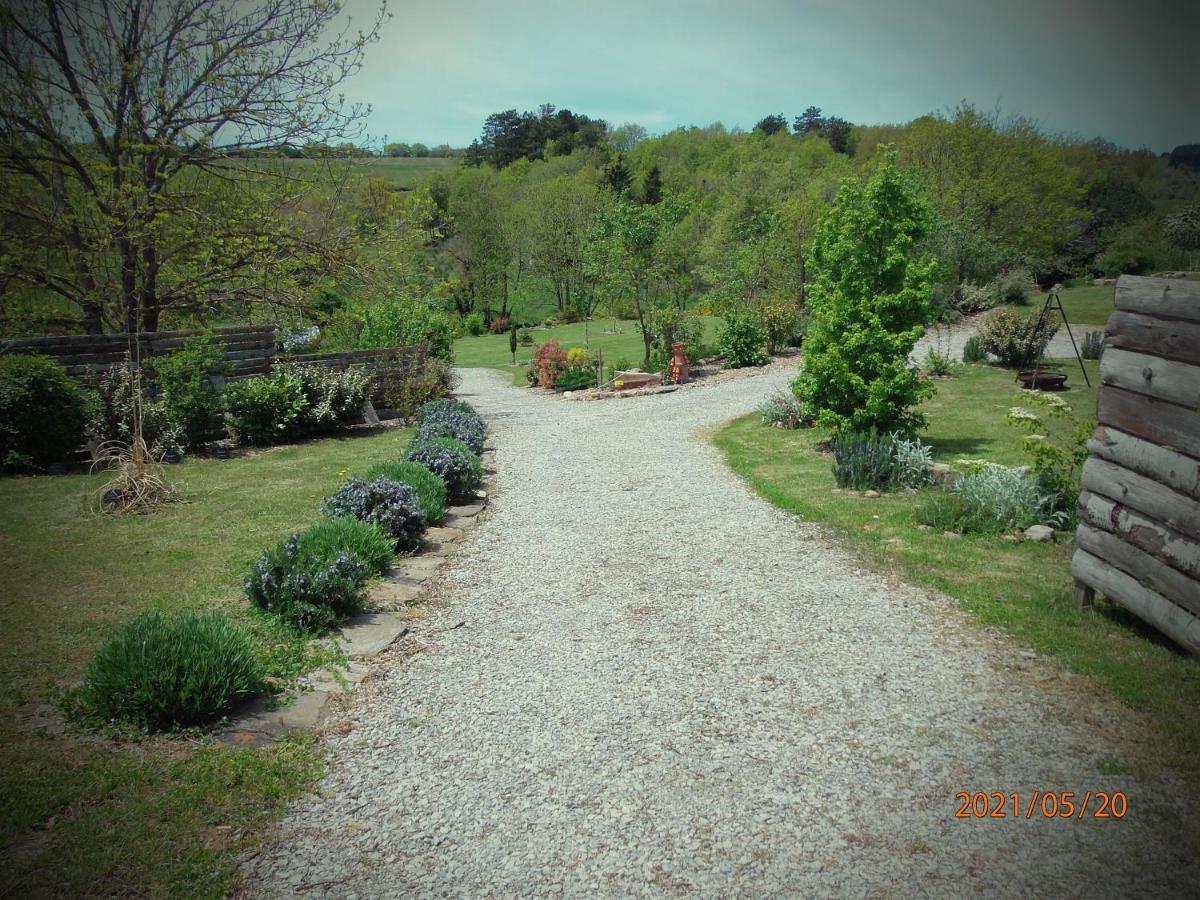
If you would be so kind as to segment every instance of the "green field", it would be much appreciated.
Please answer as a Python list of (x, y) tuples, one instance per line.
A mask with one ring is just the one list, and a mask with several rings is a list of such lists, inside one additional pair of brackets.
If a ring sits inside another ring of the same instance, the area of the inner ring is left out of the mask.
[[(1115, 288), (1111, 286), (1087, 286), (1087, 287), (1065, 288), (1060, 294), (1062, 304), (1077, 341), (1082, 339), (1082, 330), (1076, 329), (1075, 324), (1089, 326), (1086, 330), (1102, 330), (1114, 308), (1114, 298)], [(1045, 295), (1039, 294), (1033, 298), (1032, 306), (1035, 314), (1040, 308)]]
[(140, 896), (222, 896), (231, 883), (233, 855), (253, 839), (253, 833), (283, 802), (299, 793), (320, 771), (320, 757), (311, 741), (289, 741), (260, 750), (226, 750), (207, 745), (203, 739), (148, 739), (127, 745), (64, 729), (54, 703), (64, 689), (76, 682), (92, 653), (119, 623), (143, 611), (204, 607), (227, 608), (251, 627), (272, 671), (285, 679), (321, 658), (281, 627), (249, 612), (240, 587), (241, 574), (263, 549), (319, 519), (319, 505), (348, 472), (360, 474), (374, 462), (401, 456), (412, 430), (404, 429), (281, 446), (227, 461), (194, 460), (166, 469), (182, 489), (183, 501), (146, 516), (98, 516), (85, 511), (85, 497), (100, 481), (88, 476), (0, 478), (0, 597), (0, 682), (6, 687), (0, 703), (1, 891), (5, 896), (136, 894)]
[[(834, 492), (831, 457), (815, 448), (824, 435), (817, 430), (786, 431), (762, 426), (756, 415), (738, 419), (714, 438), (730, 466), (768, 501), (803, 518), (831, 526), (874, 567), (952, 596), (983, 623), (1006, 630), (1022, 645), (1058, 660), (1098, 690), (1110, 693), (1146, 716), (1153, 729), (1141, 759), (1112, 761), (1111, 766), (1168, 765), (1200, 781), (1200, 721), (1194, 712), (1200, 703), (1200, 665), (1114, 604), (1101, 600), (1093, 611), (1083, 612), (1074, 607), (1069, 569), (1070, 543), (1013, 542), (998, 536), (948, 536), (918, 528), (914, 516), (917, 498), (901, 491), (872, 500)], [(1021, 464), (1020, 432), (1004, 423), (1005, 412), (1020, 399), (1010, 371), (987, 366), (959, 366), (953, 378), (937, 381), (938, 394), (923, 405), (930, 425), (921, 438), (932, 445), (937, 459), (952, 463), (958, 457), (985, 458), (1005, 464)], [(1095, 391), (1079, 386), (1061, 395), (1077, 410), (1092, 415)], [(1093, 384), (1097, 381), (1096, 363), (1088, 362)]]
[[(556, 338), (564, 351), (573, 347), (584, 347), (596, 354), (602, 354), (605, 366), (639, 366), (643, 360), (644, 348), (637, 322), (630, 320), (598, 319), (587, 323), (583, 322), (529, 329), (536, 343), (529, 346), (517, 345), (517, 367), (513, 367), (508, 334), (460, 337), (454, 344), (455, 366), (493, 368), (513, 373), (515, 383), (524, 383), (527, 366), (538, 346)], [(710, 347), (715, 340), (720, 319), (704, 317), (704, 342)]]

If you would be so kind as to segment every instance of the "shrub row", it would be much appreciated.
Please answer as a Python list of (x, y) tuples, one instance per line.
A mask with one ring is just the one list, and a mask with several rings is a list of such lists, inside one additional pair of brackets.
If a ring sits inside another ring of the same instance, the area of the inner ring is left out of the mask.
[[(376, 464), (364, 478), (350, 477), (321, 505), (323, 520), (268, 549), (252, 564), (242, 583), (250, 604), (303, 634), (319, 634), (363, 608), (363, 587), (372, 575), (384, 572), (397, 550), (415, 550), (428, 523), (442, 518), (448, 494), (462, 498), (479, 484), (482, 471), (479, 457), (459, 439), (431, 435), (439, 423), (451, 423), (483, 441), (484, 425), (470, 405), (450, 401), (426, 404), (421, 411), (422, 425), (431, 429), (413, 439), (406, 460)], [(120, 722), (153, 732), (204, 724), (227, 712), (235, 703), (264, 689), (264, 668), (247, 631), (220, 612), (141, 615), (127, 623), (92, 659), (78, 694), (80, 712), (92, 720)], [(337, 395), (331, 395), (328, 409), (337, 410)], [(436, 461), (438, 469), (421, 462), (424, 457)]]

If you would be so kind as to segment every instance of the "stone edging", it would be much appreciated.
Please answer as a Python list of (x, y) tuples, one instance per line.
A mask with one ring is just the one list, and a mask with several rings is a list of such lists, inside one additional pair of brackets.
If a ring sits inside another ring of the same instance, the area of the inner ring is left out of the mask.
[[(345, 670), (322, 669), (309, 676), (310, 689), (293, 694), (291, 703), (272, 709), (267, 698), (257, 698), (214, 735), (222, 743), (237, 746), (260, 746), (292, 733), (315, 731), (324, 721), (329, 704), (335, 696), (350, 693), (369, 675), (373, 659), (385, 651), (408, 632), (411, 619), (395, 611), (413, 605), (425, 594), (431, 582), (447, 561), (454, 548), (481, 519), (488, 503), (489, 478), (475, 503), (448, 507), (446, 515), (439, 525), (427, 528), (422, 548), (415, 555), (397, 558), (380, 581), (368, 585), (367, 608), (340, 629), (334, 641), (349, 662)], [(495, 448), (485, 447), (481, 457), (486, 477), (495, 474)]]

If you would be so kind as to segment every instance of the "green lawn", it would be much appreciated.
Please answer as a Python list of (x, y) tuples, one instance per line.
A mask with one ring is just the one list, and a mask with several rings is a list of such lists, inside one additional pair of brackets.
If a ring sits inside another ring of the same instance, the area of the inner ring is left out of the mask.
[[(538, 346), (556, 338), (564, 350), (574, 347), (587, 347), (595, 353), (602, 353), (605, 365), (641, 365), (644, 353), (641, 334), (636, 321), (628, 320), (599, 319), (586, 323), (578, 323), (530, 329), (536, 344), (528, 346), (518, 345), (516, 368), (511, 364), (509, 334), (461, 337), (454, 344), (455, 366), (493, 368), (513, 373), (515, 383), (524, 383), (527, 366)], [(710, 345), (715, 341), (720, 319), (705, 317), (704, 342)]]
[[(834, 492), (831, 457), (814, 449), (823, 435), (815, 430), (785, 431), (761, 426), (756, 415), (730, 423), (714, 438), (730, 466), (767, 500), (790, 512), (835, 528), (871, 563), (913, 582), (954, 596), (983, 623), (1007, 629), (1017, 641), (1087, 677), (1095, 689), (1112, 693), (1127, 705), (1144, 713), (1157, 738), (1144, 758), (1113, 763), (1132, 767), (1169, 765), (1200, 781), (1200, 664), (1152, 632), (1118, 606), (1101, 601), (1093, 612), (1081, 612), (1073, 606), (1068, 544), (1015, 543), (999, 537), (964, 536), (956, 538), (918, 529), (914, 520), (915, 496), (901, 492), (870, 500)], [(1009, 464), (1021, 462), (1019, 433), (1004, 422), (1004, 413), (1020, 400), (1010, 372), (989, 366), (960, 367), (954, 378), (938, 382), (938, 395), (925, 405), (930, 425), (923, 439), (932, 444), (939, 459), (950, 462), (959, 456), (982, 457)], [(1063, 395), (1077, 411), (1094, 411), (1094, 391), (1079, 388)], [(1095, 363), (1089, 363), (1095, 385)]]
[(63, 729), (54, 704), (61, 691), (77, 680), (91, 653), (120, 622), (145, 610), (213, 606), (227, 608), (250, 624), (274, 672), (285, 677), (316, 657), (279, 627), (249, 613), (240, 590), (240, 575), (264, 547), (319, 519), (319, 504), (345, 475), (401, 454), (412, 432), (405, 429), (321, 440), (269, 449), (228, 461), (192, 460), (166, 470), (181, 485), (185, 501), (144, 517), (96, 516), (85, 511), (85, 498), (99, 479), (84, 475), (0, 479), (0, 632), (0, 682), (6, 687), (0, 705), (1, 883), (4, 895), (31, 896), (131, 893), (149, 896), (222, 896), (232, 883), (231, 857), (280, 804), (302, 791), (320, 771), (320, 756), (310, 741), (287, 741), (263, 750), (228, 750), (206, 745), (203, 740), (151, 739), (125, 744)]
[[(1111, 286), (1087, 286), (1083, 287), (1064, 288), (1060, 293), (1061, 301), (1077, 341), (1081, 340), (1085, 330), (1102, 330), (1114, 308), (1114, 298), (1115, 288)], [(1032, 314), (1036, 315), (1045, 299), (1045, 294), (1040, 292), (1032, 295), (1028, 307)], [(1065, 336), (1065, 328), (1061, 333)]]

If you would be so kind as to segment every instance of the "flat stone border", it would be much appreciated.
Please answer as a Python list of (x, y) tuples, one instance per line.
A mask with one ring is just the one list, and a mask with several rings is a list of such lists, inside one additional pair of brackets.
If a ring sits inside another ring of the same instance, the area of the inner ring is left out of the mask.
[[(308, 689), (293, 693), (285, 705), (273, 707), (270, 698), (260, 697), (247, 704), (225, 727), (213, 734), (218, 741), (231, 746), (261, 746), (293, 733), (314, 731), (322, 725), (332, 698), (351, 692), (370, 675), (373, 660), (406, 634), (412, 617), (401, 612), (419, 601), (448, 560), (455, 546), (478, 524), (487, 507), (488, 490), (478, 491), (476, 503), (448, 507), (442, 522), (427, 529), (421, 549), (410, 556), (397, 557), (380, 580), (367, 586), (367, 608), (343, 626), (334, 641), (348, 661), (347, 669), (321, 669), (308, 676)], [(495, 475), (495, 449), (485, 447), (481, 457), (486, 475)]]

